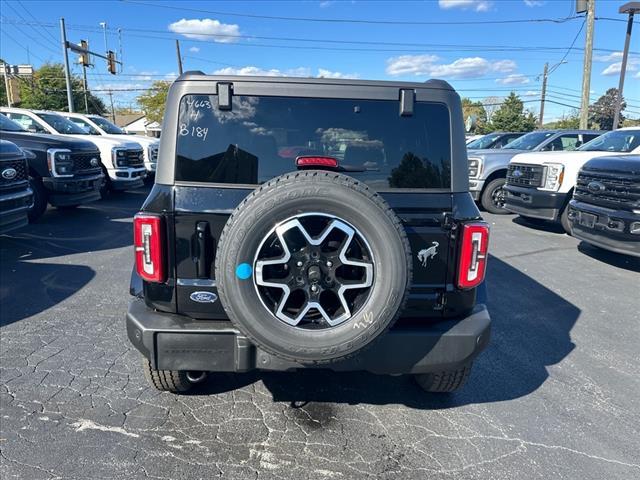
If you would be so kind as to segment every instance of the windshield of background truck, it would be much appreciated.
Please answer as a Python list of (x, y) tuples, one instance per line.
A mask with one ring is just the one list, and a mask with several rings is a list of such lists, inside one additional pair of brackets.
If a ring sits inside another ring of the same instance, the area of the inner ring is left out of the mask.
[(543, 142), (547, 139), (554, 135), (554, 132), (531, 132), (514, 140), (502, 148), (505, 149), (528, 150), (533, 150), (537, 147)]
[(8, 118), (2, 114), (0, 114), (0, 130), (4, 131), (21, 132), (27, 132), (27, 130), (17, 123)]
[(98, 116), (91, 116), (90, 119), (108, 134), (125, 135), (128, 134), (119, 127), (102, 117)]
[(450, 119), (447, 106), (439, 103), (416, 102), (412, 116), (400, 116), (398, 101), (275, 97), (233, 96), (233, 107), (231, 111), (218, 110), (217, 95), (187, 95), (181, 100), (177, 135), (175, 180), (220, 183), (257, 184), (265, 182), (279, 175), (296, 170), (296, 157), (301, 156), (322, 156), (335, 158), (344, 171), (377, 189), (400, 188), (450, 188), (451, 167)]
[(46, 122), (50, 126), (57, 132), (61, 134), (76, 134), (89, 135), (89, 133), (81, 127), (60, 115), (51, 113), (36, 113), (36, 115)]
[(606, 151), (626, 153), (632, 152), (636, 148), (640, 147), (640, 129), (636, 130), (619, 130), (608, 132), (586, 143), (577, 150), (582, 151)]
[(483, 149), (488, 148), (494, 141), (494, 140), (500, 136), (500, 134), (488, 134), (477, 139), (467, 144), (467, 149)]

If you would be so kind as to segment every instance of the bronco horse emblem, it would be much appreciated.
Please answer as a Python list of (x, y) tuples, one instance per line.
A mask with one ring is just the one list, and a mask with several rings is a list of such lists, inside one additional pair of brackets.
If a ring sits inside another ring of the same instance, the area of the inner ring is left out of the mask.
[(418, 259), (421, 263), (423, 267), (426, 267), (428, 259), (434, 258), (437, 253), (437, 248), (440, 244), (434, 240), (431, 247), (424, 249), (420, 250), (417, 255)]

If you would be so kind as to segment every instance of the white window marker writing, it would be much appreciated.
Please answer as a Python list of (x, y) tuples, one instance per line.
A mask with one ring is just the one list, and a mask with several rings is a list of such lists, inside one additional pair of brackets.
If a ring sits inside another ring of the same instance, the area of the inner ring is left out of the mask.
[(200, 138), (205, 142), (209, 127), (189, 126), (185, 124), (180, 124), (180, 133), (179, 131), (180, 136), (189, 136), (193, 137)]

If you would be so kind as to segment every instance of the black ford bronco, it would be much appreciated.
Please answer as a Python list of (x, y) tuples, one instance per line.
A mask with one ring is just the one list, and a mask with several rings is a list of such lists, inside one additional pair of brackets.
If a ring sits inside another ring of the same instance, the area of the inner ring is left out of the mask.
[(62, 208), (71, 208), (100, 199), (100, 188), (104, 179), (99, 149), (91, 142), (58, 135), (30, 133), (17, 123), (0, 113), (0, 138), (10, 141), (20, 147), (27, 155), (29, 185), (33, 193), (33, 202), (28, 214), (29, 220), (34, 221), (43, 215), (48, 204)]
[(412, 83), (319, 79), (211, 76), (189, 71), (175, 81), (168, 95), (155, 184), (134, 222), (135, 267), (130, 288), (133, 298), (126, 316), (128, 338), (143, 355), (145, 375), (157, 389), (181, 393), (205, 378), (207, 372), (242, 372), (254, 369), (285, 371), (306, 368), (323, 368), (337, 371), (360, 370), (383, 374), (414, 374), (425, 391), (449, 392), (465, 384), (474, 358), (488, 345), (491, 318), (482, 302), (489, 232), (468, 191), (468, 171), (461, 103), (455, 91), (444, 81)]

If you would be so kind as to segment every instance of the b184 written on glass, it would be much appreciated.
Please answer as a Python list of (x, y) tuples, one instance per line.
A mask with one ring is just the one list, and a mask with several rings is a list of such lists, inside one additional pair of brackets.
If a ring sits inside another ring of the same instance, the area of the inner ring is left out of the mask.
[(189, 136), (202, 139), (204, 142), (208, 133), (208, 127), (190, 126), (186, 124), (180, 124), (180, 130), (179, 132), (180, 136)]

